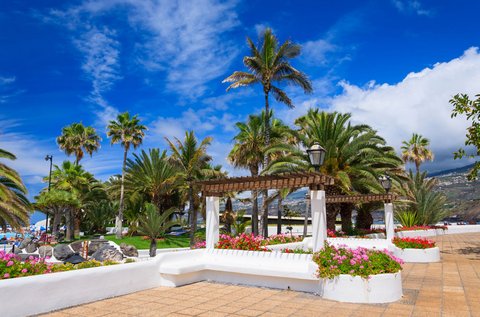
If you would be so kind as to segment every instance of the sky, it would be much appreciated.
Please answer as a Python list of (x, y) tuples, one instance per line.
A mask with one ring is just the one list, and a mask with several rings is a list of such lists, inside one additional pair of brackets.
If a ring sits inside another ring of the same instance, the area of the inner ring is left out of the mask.
[(227, 92), (222, 80), (236, 70), (245, 70), (241, 59), (249, 53), (245, 38), (250, 37), (256, 42), (264, 29), (270, 26), (280, 41), (291, 40), (302, 45), (302, 55), (291, 62), (294, 66), (308, 75), (313, 82), (314, 92), (306, 96), (299, 88), (285, 86), (296, 107), (292, 110), (273, 101), (275, 115), (289, 124), (312, 107), (351, 113), (353, 122), (369, 124), (399, 151), (402, 142), (416, 132), (430, 139), (436, 160), (423, 166), (426, 170), (434, 171), (466, 165), (468, 161), (454, 161), (452, 153), (464, 144), (467, 121), (460, 117), (452, 119), (449, 101), (456, 93), (480, 94), (480, 41), (477, 24), (480, 1), (405, 0), (335, 1), (290, 1), (144, 0), (20, 1), (12, 0), (0, 2), (0, 148), (13, 152), (19, 159), (8, 164), (20, 172), (33, 198), (46, 185), (41, 181), (48, 173), (48, 164), (44, 159), (46, 154), (52, 154), (55, 165), (68, 158), (57, 148), (56, 139), (64, 126), (77, 121), (95, 127), (103, 139), (100, 151), (81, 160), (85, 168), (103, 180), (121, 171), (122, 151), (119, 145), (110, 145), (105, 126), (119, 113), (126, 111), (137, 115), (149, 129), (141, 149), (156, 147), (166, 149), (165, 137), (183, 137), (186, 130), (194, 130), (199, 138), (214, 137), (209, 150), (215, 163), (222, 164), (231, 175), (242, 175), (247, 171), (235, 170), (226, 160), (235, 132), (235, 122), (245, 121), (249, 114), (260, 112), (264, 105), (261, 86), (242, 88)]

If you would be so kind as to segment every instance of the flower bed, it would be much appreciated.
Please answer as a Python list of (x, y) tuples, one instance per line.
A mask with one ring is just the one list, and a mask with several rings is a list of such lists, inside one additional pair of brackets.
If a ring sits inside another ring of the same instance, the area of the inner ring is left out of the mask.
[(401, 272), (403, 261), (396, 257), (390, 252), (386, 250), (381, 251), (377, 250), (371, 250), (359, 247), (360, 248), (353, 249), (342, 247), (337, 248), (326, 243), (324, 249), (314, 254), (313, 260), (318, 266), (317, 277), (330, 279), (341, 274), (345, 274), (367, 278), (372, 275), (391, 273)]
[(395, 232), (408, 231), (422, 230), (439, 229), (444, 230), (448, 230), (448, 227), (446, 226), (437, 226), (435, 225), (431, 226), (428, 225), (424, 226), (418, 226), (404, 227), (400, 227), (395, 229)]
[[(215, 248), (220, 249), (232, 249), (236, 250), (259, 251), (271, 251), (265, 246), (272, 245), (285, 244), (290, 243), (299, 242), (303, 240), (303, 238), (298, 236), (286, 235), (283, 234), (271, 236), (265, 239), (264, 237), (260, 235), (256, 236), (252, 234), (243, 234), (233, 237), (229, 235), (225, 234), (220, 235), (218, 243), (215, 246)], [(193, 247), (194, 249), (205, 248), (206, 246), (206, 242), (202, 241), (197, 243)]]
[(279, 235), (275, 235), (271, 236), (264, 240), (265, 245), (270, 245), (283, 244), (290, 243), (299, 242), (303, 240), (303, 237), (283, 234), (277, 234)]
[(306, 250), (300, 249), (292, 249), (286, 248), (281, 250), (282, 253), (299, 254), (313, 254), (313, 250), (311, 249)]
[(398, 247), (402, 249), (426, 249), (435, 247), (435, 242), (431, 240), (426, 239), (417, 237), (407, 237), (401, 238), (395, 237), (392, 242)]
[(117, 264), (118, 262), (111, 261), (99, 262), (94, 260), (86, 261), (76, 265), (68, 263), (64, 264), (54, 264), (45, 262), (45, 259), (30, 256), (27, 260), (21, 261), (19, 257), (11, 253), (5, 253), (4, 251), (0, 251), (0, 279), (7, 279), (21, 277), (58, 272), (68, 271), (72, 270)]

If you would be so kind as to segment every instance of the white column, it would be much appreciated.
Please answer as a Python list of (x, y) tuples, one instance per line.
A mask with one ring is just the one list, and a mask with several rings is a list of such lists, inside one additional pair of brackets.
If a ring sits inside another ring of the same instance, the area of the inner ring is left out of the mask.
[(206, 217), (207, 215), (206, 224), (206, 249), (213, 249), (215, 245), (219, 240), (219, 197), (208, 196), (206, 199)]
[(310, 190), (311, 204), (312, 226), (313, 251), (316, 252), (323, 248), (325, 242), (327, 237), (326, 207), (325, 190)]
[(385, 221), (386, 237), (387, 241), (391, 242), (394, 237), (394, 220), (393, 207), (393, 203), (386, 203), (384, 204), (385, 216)]

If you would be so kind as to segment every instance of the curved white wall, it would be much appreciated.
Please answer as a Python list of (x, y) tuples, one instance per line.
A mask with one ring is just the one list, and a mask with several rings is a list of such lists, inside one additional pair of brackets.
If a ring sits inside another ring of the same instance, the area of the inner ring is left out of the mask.
[(107, 298), (127, 294), (138, 291), (159, 286), (160, 282), (158, 271), (158, 262), (153, 260), (143, 262), (122, 264), (77, 270), (10, 279), (0, 281), (0, 315), (9, 317), (34, 315)]

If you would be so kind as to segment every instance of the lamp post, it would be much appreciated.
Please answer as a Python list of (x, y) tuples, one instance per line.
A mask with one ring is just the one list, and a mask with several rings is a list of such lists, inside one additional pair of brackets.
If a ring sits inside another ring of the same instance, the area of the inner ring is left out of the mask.
[(318, 142), (314, 142), (314, 144), (308, 149), (306, 151), (309, 157), (310, 162), (313, 167), (314, 167), (315, 171), (319, 171), (320, 166), (324, 164), (323, 163), (325, 158), (326, 151)]
[[(49, 173), (48, 188), (48, 192), (50, 192), (51, 186), (51, 176), (52, 172), (53, 156), (51, 155), (46, 155), (45, 157), (45, 161), (50, 161)], [(45, 225), (46, 231), (46, 235), (48, 232), (48, 211), (46, 211), (46, 227)]]
[[(310, 188), (310, 197), (312, 221), (312, 233), (313, 251), (316, 252), (322, 248), (327, 238), (326, 204), (325, 192), (323, 186), (316, 185)], [(316, 172), (318, 172), (325, 159), (326, 150), (316, 141), (310, 148), (306, 150), (311, 164), (314, 168)]]
[(388, 194), (391, 188), (392, 184), (391, 178), (387, 175), (383, 175), (379, 177), (379, 179), (380, 183), (386, 192)]

